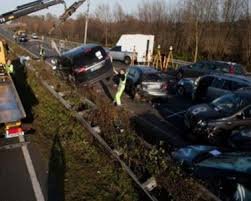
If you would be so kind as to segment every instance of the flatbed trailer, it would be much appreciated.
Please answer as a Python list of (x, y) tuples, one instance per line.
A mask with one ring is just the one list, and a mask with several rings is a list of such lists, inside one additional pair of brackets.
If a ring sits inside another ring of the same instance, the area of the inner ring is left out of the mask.
[(25, 118), (26, 114), (19, 96), (17, 92), (13, 81), (11, 76), (8, 74), (6, 74), (3, 66), (0, 66), (0, 124), (4, 126), (5, 128), (5, 132), (4, 134), (6, 138), (16, 137), (24, 134), (22, 127), (21, 120)]

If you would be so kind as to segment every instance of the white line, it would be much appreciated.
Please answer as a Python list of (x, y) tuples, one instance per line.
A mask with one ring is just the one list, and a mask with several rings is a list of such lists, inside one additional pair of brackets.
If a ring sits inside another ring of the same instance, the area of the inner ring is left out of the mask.
[[(26, 162), (27, 169), (29, 173), (33, 189), (36, 199), (36, 201), (45, 201), (44, 195), (43, 194), (37, 177), (35, 171), (27, 146), (22, 146), (22, 150), (25, 160), (25, 164)], [(24, 143), (25, 141), (24, 136), (19, 136), (19, 138), (20, 142)]]

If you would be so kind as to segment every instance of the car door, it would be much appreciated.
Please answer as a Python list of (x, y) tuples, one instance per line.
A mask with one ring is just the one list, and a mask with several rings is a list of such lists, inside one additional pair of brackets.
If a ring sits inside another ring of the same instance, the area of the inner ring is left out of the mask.
[(215, 77), (215, 78), (212, 83), (208, 88), (207, 93), (207, 99), (209, 100), (213, 100), (221, 96), (226, 92), (223, 88), (225, 80), (220, 78), (221, 77)]
[(231, 124), (232, 128), (243, 127), (249, 127), (251, 124), (251, 105), (248, 106), (238, 113), (237, 113), (235, 117), (235, 121), (231, 122)]

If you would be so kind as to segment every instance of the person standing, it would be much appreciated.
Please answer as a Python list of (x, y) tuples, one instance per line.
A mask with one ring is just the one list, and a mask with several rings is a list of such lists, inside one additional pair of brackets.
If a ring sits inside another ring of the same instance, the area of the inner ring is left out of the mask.
[(14, 74), (14, 67), (11, 61), (12, 60), (8, 60), (4, 67), (5, 70), (7, 74), (12, 75)]
[(127, 75), (124, 69), (121, 69), (119, 72), (114, 69), (116, 68), (113, 68), (114, 73), (119, 77), (119, 83), (117, 91), (115, 95), (114, 102), (112, 102), (118, 106), (121, 106), (121, 98), (125, 89), (126, 83)]
[(43, 46), (44, 45), (40, 45), (40, 49), (39, 56), (40, 54), (40, 59), (43, 60), (45, 59), (45, 50)]

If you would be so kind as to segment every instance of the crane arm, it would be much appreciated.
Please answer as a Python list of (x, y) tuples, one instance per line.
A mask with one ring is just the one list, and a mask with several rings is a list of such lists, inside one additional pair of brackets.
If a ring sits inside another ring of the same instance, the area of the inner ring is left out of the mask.
[(6, 13), (0, 15), (0, 24), (2, 24), (20, 17), (25, 16), (34, 12), (45, 9), (58, 4), (63, 4), (65, 3), (64, 0), (38, 0), (31, 2), (17, 7), (16, 9)]
[(53, 25), (53, 26), (49, 32), (50, 35), (55, 29), (66, 21), (72, 14), (76, 12), (76, 11), (82, 4), (86, 2), (86, 0), (80, 0), (78, 1), (73, 3), (70, 7), (66, 9), (64, 13), (59, 17), (59, 21)]

